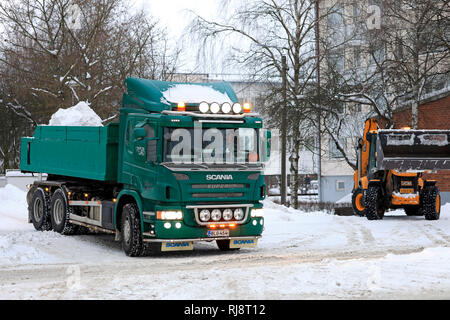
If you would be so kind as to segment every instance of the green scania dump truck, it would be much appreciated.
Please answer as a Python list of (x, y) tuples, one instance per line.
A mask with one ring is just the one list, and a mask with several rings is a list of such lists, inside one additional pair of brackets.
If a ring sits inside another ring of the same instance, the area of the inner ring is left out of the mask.
[(130, 256), (141, 256), (164, 251), (193, 250), (194, 243), (200, 241), (216, 241), (220, 250), (231, 250), (255, 246), (263, 231), (264, 220), (261, 200), (265, 199), (266, 189), (263, 174), (263, 165), (270, 155), (270, 132), (263, 129), (262, 119), (251, 111), (250, 104), (240, 104), (231, 86), (225, 82), (195, 84), (157, 81), (133, 78), (128, 78), (120, 112), (120, 121), (103, 127), (37, 126), (33, 137), (21, 138), (21, 168), (22, 172), (47, 173), (47, 180), (37, 180), (30, 188), (27, 197), (29, 209), (29, 221), (39, 231), (53, 230), (66, 235), (75, 234), (87, 229), (114, 234), (117, 241), (121, 241), (125, 253)]

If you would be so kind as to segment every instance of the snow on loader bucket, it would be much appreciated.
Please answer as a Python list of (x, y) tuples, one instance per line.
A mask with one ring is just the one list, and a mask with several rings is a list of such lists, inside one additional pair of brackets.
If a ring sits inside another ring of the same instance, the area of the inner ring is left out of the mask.
[(377, 139), (376, 158), (378, 170), (400, 170), (405, 171), (409, 170), (413, 171), (430, 170), (450, 170), (450, 130), (379, 130)]

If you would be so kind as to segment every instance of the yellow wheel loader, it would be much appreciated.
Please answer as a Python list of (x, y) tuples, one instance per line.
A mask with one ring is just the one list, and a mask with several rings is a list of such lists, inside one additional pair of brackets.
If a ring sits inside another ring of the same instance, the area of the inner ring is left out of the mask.
[(352, 197), (352, 206), (356, 215), (365, 217), (370, 220), (376, 220), (383, 219), (385, 210), (403, 208), (408, 216), (423, 216), (428, 220), (438, 220), (440, 216), (440, 193), (435, 180), (427, 180), (423, 178), (423, 173), (429, 171), (450, 170), (450, 130), (412, 130), (405, 128), (400, 130), (388, 129), (379, 129), (378, 124), (375, 118), (366, 120), (363, 136), (359, 141), (357, 148), (357, 169), (354, 174), (354, 185)]

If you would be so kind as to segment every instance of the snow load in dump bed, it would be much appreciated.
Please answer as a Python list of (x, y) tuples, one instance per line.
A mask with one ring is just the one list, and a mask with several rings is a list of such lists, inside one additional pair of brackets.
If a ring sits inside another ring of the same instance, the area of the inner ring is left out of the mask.
[(49, 126), (82, 126), (103, 127), (102, 120), (90, 107), (88, 102), (81, 101), (76, 105), (67, 109), (60, 109), (55, 113), (52, 116), (49, 122)]
[(232, 103), (238, 102), (237, 96), (229, 83), (225, 82), (199, 83), (170, 82), (133, 78), (129, 78), (125, 80), (127, 91), (123, 97), (123, 107), (128, 108), (140, 108), (152, 112), (160, 112), (166, 110), (171, 110), (176, 107), (178, 103), (182, 102), (190, 104), (199, 104), (202, 102), (206, 102), (210, 103), (214, 102), (221, 103), (227, 102)]
[(379, 130), (377, 140), (377, 168), (380, 170), (400, 170), (404, 171), (411, 170), (450, 170), (450, 130)]

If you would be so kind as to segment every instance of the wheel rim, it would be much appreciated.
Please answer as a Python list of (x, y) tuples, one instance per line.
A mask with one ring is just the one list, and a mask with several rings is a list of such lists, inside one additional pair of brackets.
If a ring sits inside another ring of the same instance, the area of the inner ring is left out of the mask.
[(43, 208), (42, 201), (40, 198), (36, 198), (33, 207), (33, 214), (36, 221), (40, 221), (43, 215)]
[(57, 199), (54, 204), (53, 213), (54, 219), (56, 224), (59, 225), (63, 221), (64, 215), (64, 206), (62, 200), (58, 199)]
[(356, 197), (355, 199), (355, 203), (356, 207), (359, 211), (364, 211), (365, 208), (364, 207), (362, 203), (363, 194), (359, 193)]
[(436, 198), (436, 212), (440, 212), (440, 196), (439, 194)]
[(130, 223), (128, 217), (125, 218), (123, 229), (124, 239), (124, 241), (128, 244), (129, 244), (131, 236), (130, 235), (131, 228)]

